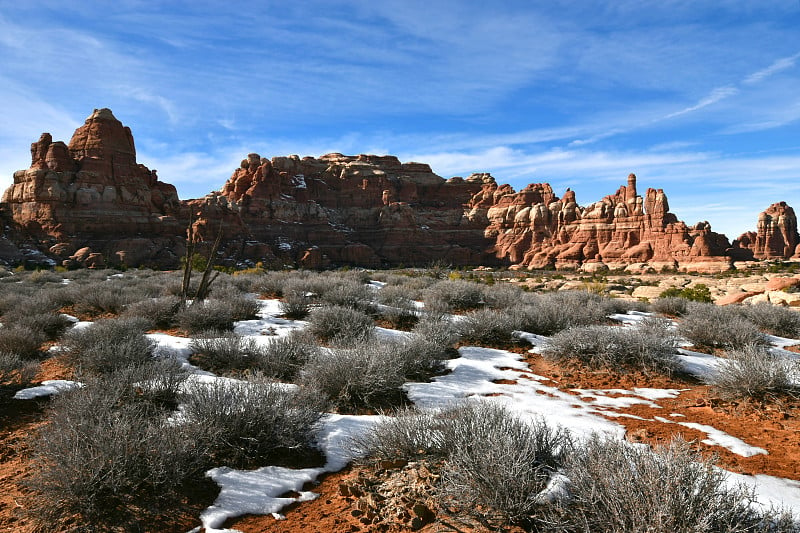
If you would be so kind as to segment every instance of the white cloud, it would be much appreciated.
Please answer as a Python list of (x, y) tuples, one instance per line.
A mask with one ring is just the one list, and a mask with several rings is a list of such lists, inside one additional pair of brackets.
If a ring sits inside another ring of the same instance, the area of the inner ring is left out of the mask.
[(800, 57), (800, 52), (788, 57), (778, 59), (766, 68), (758, 71), (746, 77), (743, 81), (744, 84), (751, 84), (758, 83), (768, 78), (781, 71), (792, 68)]

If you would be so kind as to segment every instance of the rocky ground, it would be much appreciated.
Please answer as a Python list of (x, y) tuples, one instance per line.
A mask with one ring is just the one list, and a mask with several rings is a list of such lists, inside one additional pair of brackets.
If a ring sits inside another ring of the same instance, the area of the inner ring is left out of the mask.
[(592, 275), (568, 272), (534, 274), (511, 281), (525, 286), (531, 291), (554, 290), (588, 290), (624, 299), (649, 301), (656, 299), (665, 290), (673, 288), (695, 288), (701, 285), (708, 287), (711, 298), (719, 305), (766, 302), (791, 307), (800, 307), (800, 291), (796, 290), (800, 282), (800, 274), (750, 271), (743, 265), (743, 269), (715, 275), (668, 273), (599, 273)]

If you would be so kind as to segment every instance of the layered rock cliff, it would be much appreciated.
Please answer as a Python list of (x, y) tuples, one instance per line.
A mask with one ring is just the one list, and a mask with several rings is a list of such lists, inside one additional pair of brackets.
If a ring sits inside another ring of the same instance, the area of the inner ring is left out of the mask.
[(735, 241), (734, 245), (751, 251), (756, 259), (787, 259), (791, 258), (800, 259), (800, 237), (797, 230), (797, 219), (793, 209), (783, 201), (771, 205), (758, 216), (757, 231), (744, 233)]
[(569, 190), (559, 199), (548, 184), (531, 184), (516, 194), (511, 188), (491, 186), (472, 203), (477, 206), (487, 205), (487, 198), (493, 199), (487, 213), (489, 224), (485, 233), (496, 241), (494, 249), (496, 256), (523, 267), (536, 268), (552, 267), (589, 270), (622, 268), (636, 264), (657, 270), (670, 269), (717, 271), (729, 268), (729, 243), (724, 235), (712, 232), (707, 221), (688, 226), (669, 211), (668, 199), (662, 189), (648, 189), (643, 197), (637, 194), (635, 175), (630, 174), (627, 181), (617, 192), (585, 207), (578, 206), (574, 191)]
[(94, 111), (76, 131), (68, 144), (52, 140), (50, 133), (44, 133), (31, 147), (31, 167), (14, 173), (14, 182), (5, 192), (2, 199), (5, 215), (56, 257), (67, 259), (80, 249), (88, 247), (114, 261), (132, 264), (170, 264), (175, 262), (181, 253), (182, 235), (185, 229), (180, 220), (181, 207), (175, 187), (158, 180), (155, 172), (138, 163), (132, 133), (107, 108)]
[(794, 255), (798, 240), (793, 210), (784, 204), (775, 204), (760, 218), (758, 232), (741, 237), (732, 248), (725, 236), (712, 231), (707, 221), (688, 226), (671, 213), (663, 190), (651, 189), (639, 196), (634, 174), (617, 192), (583, 208), (577, 203), (575, 192), (568, 190), (560, 199), (548, 183), (531, 184), (518, 192), (487, 174), (443, 179), (422, 163), (403, 163), (393, 156), (327, 154), (318, 158), (297, 156), (266, 158), (250, 153), (220, 190), (199, 199), (180, 201), (173, 186), (160, 181), (155, 172), (138, 163), (132, 134), (108, 109), (95, 110), (66, 145), (45, 134), (31, 146), (31, 168), (14, 173), (14, 184), (4, 193), (2, 208), (11, 241), (24, 239), (66, 264), (176, 266), (183, 252), (186, 229), (190, 222), (199, 241), (212, 242), (221, 231), (223, 240), (219, 259), (230, 264), (260, 261), (316, 268), (346, 264), (372, 267), (428, 264), (439, 259), (454, 265), (501, 265), (522, 268), (642, 269), (725, 270), (733, 259)]
[(315, 267), (331, 264), (357, 264), (367, 266), (396, 265), (425, 265), (440, 258), (458, 264), (498, 264), (497, 260), (488, 252), (492, 242), (484, 236), (485, 218), (470, 216), (463, 206), (492, 177), (478, 176), (446, 180), (433, 173), (428, 165), (417, 163), (401, 163), (396, 157), (364, 155), (350, 156), (334, 153), (315, 158), (277, 157), (270, 160), (251, 153), (214, 198), (236, 212), (255, 241), (272, 243), (281, 251), (296, 256), (301, 265)]

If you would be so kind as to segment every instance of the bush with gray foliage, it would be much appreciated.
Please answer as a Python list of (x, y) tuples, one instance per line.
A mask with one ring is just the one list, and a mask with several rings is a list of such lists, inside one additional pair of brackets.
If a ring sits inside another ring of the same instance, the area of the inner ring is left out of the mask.
[(262, 464), (269, 460), (279, 460), (288, 456), (305, 454), (313, 449), (317, 427), (324, 405), (316, 397), (301, 390), (287, 389), (284, 385), (271, 383), (259, 378), (246, 381), (235, 381), (227, 382), (218, 380), (208, 383), (199, 383), (187, 392), (182, 403), (185, 423), (209, 451), (209, 455), (215, 464), (224, 464), (239, 468), (248, 468)]
[(677, 363), (676, 350), (677, 340), (670, 330), (668, 321), (657, 319), (647, 319), (633, 327), (615, 327), (593, 326), (574, 327), (557, 333), (548, 342), (543, 353), (544, 358), (559, 362), (578, 362), (593, 369), (603, 368), (618, 372), (625, 372), (633, 370), (671, 374), (675, 370)]
[(746, 305), (738, 307), (743, 316), (755, 324), (760, 330), (769, 334), (796, 339), (800, 337), (800, 312), (793, 309), (775, 305), (764, 302), (753, 305)]
[(548, 336), (571, 327), (609, 323), (608, 315), (614, 311), (610, 307), (607, 299), (585, 291), (563, 291), (532, 296), (525, 300), (522, 305), (515, 307), (510, 311), (518, 322), (518, 326), (522, 331)]
[(800, 397), (800, 361), (775, 353), (765, 346), (751, 345), (728, 351), (725, 358), (720, 360), (715, 373), (710, 376), (709, 382), (723, 397), (732, 399), (749, 398), (761, 401), (774, 400), (789, 396)]
[(84, 387), (58, 395), (53, 399), (47, 420), (31, 442), (32, 473), (27, 483), (33, 494), (32, 512), (44, 530), (66, 529), (77, 514), (82, 524), (90, 524), (98, 530), (134, 530), (150, 516), (162, 514), (182, 501), (182, 487), (191, 481), (200, 479), (207, 465), (204, 451), (197, 440), (185, 434), (182, 427), (167, 423), (163, 416), (154, 416), (139, 403), (129, 402), (130, 391), (123, 387), (116, 387), (107, 382), (97, 383), (89, 381)]
[(561, 510), (550, 519), (553, 531), (612, 533), (665, 533), (797, 531), (790, 517), (769, 511), (762, 511), (753, 505), (753, 494), (742, 487), (733, 486), (726, 481), (727, 472), (715, 467), (711, 461), (692, 451), (690, 444), (678, 439), (653, 451), (645, 446), (631, 444), (620, 440), (596, 436), (571, 453), (564, 473), (569, 480), (565, 490), (568, 496), (561, 501)]
[(96, 322), (84, 328), (71, 330), (65, 335), (63, 344), (69, 361), (75, 366), (76, 373), (80, 375), (87, 374), (92, 375), (112, 373), (127, 366), (152, 362), (155, 345), (143, 334), (149, 324), (143, 319), (110, 319)]
[(392, 407), (400, 404), (403, 398), (402, 385), (406, 382), (403, 365), (398, 359), (405, 346), (401, 343), (377, 342), (373, 339), (366, 339), (348, 347), (323, 350), (314, 355), (301, 370), (299, 380), (301, 385), (310, 390), (317, 391), (329, 399), (340, 412), (356, 412), (362, 409), (375, 409)]
[(373, 318), (360, 311), (346, 307), (336, 306), (324, 306), (315, 309), (310, 313), (308, 330), (312, 335), (324, 342), (331, 342), (335, 344), (352, 344), (372, 336), (375, 326)]
[(750, 320), (743, 317), (737, 308), (729, 306), (722, 307), (714, 304), (693, 302), (689, 305), (688, 310), (678, 324), (678, 334), (690, 341), (696, 346), (710, 349), (719, 348), (727, 350), (741, 348), (748, 345), (767, 344), (767, 339)]

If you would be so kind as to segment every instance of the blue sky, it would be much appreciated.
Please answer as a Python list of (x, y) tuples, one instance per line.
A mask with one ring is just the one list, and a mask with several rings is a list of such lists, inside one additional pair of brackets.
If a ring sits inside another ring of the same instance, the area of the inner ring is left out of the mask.
[(514, 1), (499, 2), (418, 0), (257, 2), (39, 1), (0, 1), (0, 188), (11, 183), (13, 171), (29, 166), (29, 145), (44, 131), (65, 142), (94, 108), (108, 107), (133, 130), (140, 162), (158, 170), (162, 180), (175, 184), (182, 198), (198, 197), (219, 188), (249, 151), (268, 157), (291, 154), (318, 156), (327, 152), (396, 154), (403, 160), (427, 162), (443, 177), (486, 171), (518, 189), (531, 182), (549, 181), (559, 196), (570, 186), (583, 206), (615, 191), (631, 171), (638, 175), (640, 188), (664, 188), (673, 212), (690, 224), (705, 219), (730, 238), (756, 226), (756, 214), (780, 199), (800, 210), (800, 0)]

